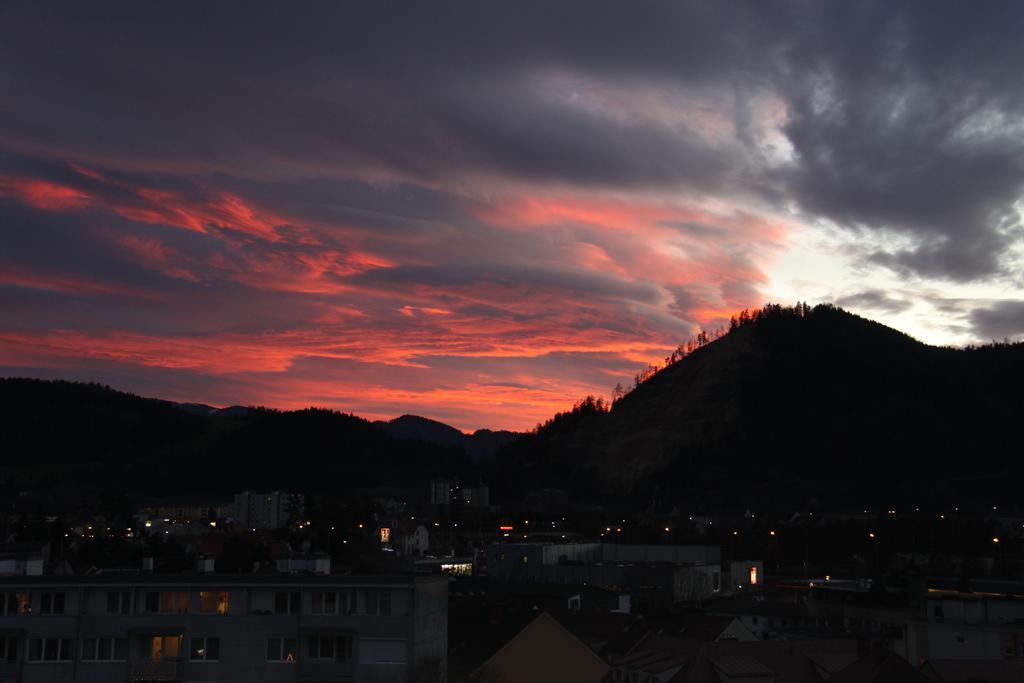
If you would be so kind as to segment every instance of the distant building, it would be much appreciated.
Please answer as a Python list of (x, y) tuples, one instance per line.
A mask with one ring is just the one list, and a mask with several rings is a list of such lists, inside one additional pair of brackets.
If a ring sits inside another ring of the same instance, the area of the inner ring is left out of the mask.
[(492, 580), (503, 581), (600, 586), (628, 591), (639, 604), (669, 607), (674, 603), (699, 599), (719, 594), (730, 587), (723, 586), (720, 547), (716, 546), (635, 545), (590, 543), (495, 543), (487, 548), (487, 574)]
[(292, 524), (300, 523), (304, 515), (304, 497), (300, 494), (275, 491), (268, 493), (258, 493), (251, 491), (245, 491), (234, 496), (234, 502), (230, 509), (230, 515), (240, 527), (250, 529), (280, 529)]
[(422, 556), (429, 550), (429, 532), (424, 524), (411, 522), (407, 522), (398, 525), (392, 533), (392, 545), (400, 556)]
[(479, 508), (485, 508), (490, 505), (489, 498), (489, 487), (482, 485), (474, 487), (461, 487), (458, 492), (460, 502), (466, 507)]
[(26, 543), (6, 544), (0, 547), (0, 576), (36, 576), (42, 574), (45, 564), (49, 559), (50, 547), (49, 543), (36, 542), (38, 543)]
[(428, 500), (431, 505), (450, 505), (452, 498), (452, 489), (451, 482), (447, 479), (433, 479), (428, 482)]
[(138, 516), (145, 518), (166, 519), (171, 523), (185, 524), (198, 523), (204, 523), (212, 519), (221, 519), (231, 514), (231, 498), (226, 496), (178, 496), (152, 499), (139, 507)]
[(442, 681), (447, 661), (447, 576), (218, 575), (117, 574), (70, 577), (19, 577), (0, 581), (0, 681), (60, 683), (75, 681), (210, 681), (246, 683), (253, 681), (406, 681), (415, 673), (432, 672)]

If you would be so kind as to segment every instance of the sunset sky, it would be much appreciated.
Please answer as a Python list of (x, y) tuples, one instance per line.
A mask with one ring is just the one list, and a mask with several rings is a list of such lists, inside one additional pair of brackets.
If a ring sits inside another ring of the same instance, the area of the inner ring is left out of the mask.
[(462, 428), (529, 428), (589, 392), (604, 395), (703, 327), (714, 328), (740, 309), (771, 302), (832, 302), (938, 345), (1020, 337), (1024, 330), (1022, 211), (1024, 207), (1024, 2), (481, 2), (221, 3), (199, 2), (51, 3), (34, 0), (0, 5), (0, 375), (97, 381), (143, 395), (218, 405), (327, 406), (378, 419), (415, 412)]

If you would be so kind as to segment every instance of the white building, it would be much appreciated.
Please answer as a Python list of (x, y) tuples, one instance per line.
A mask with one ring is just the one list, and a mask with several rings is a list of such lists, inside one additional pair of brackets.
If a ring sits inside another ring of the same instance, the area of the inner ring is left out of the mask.
[(234, 496), (234, 502), (231, 507), (231, 515), (240, 527), (251, 529), (278, 529), (301, 522), (304, 512), (304, 497), (300, 494), (277, 491), (266, 493), (258, 493), (251, 491), (245, 491)]

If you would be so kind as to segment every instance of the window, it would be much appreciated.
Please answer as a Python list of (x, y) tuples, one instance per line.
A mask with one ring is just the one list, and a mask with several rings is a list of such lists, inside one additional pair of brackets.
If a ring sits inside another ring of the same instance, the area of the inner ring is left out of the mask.
[(365, 598), (366, 614), (371, 615), (390, 616), (391, 612), (391, 593), (388, 591), (366, 591)]
[(34, 638), (29, 640), (28, 657), (28, 661), (33, 662), (45, 661), (49, 662), (60, 661), (72, 661), (73, 651), (72, 640), (66, 639), (44, 638), (46, 639)]
[(275, 592), (274, 597), (274, 610), (275, 614), (300, 614), (301, 597), (299, 592)]
[(18, 638), (15, 636), (0, 636), (0, 662), (4, 662), (13, 663), (17, 661), (18, 647)]
[(357, 592), (353, 590), (348, 591), (343, 591), (339, 593), (339, 609), (342, 613), (349, 614), (355, 614), (357, 611)]
[(146, 597), (146, 612), (152, 613), (171, 614), (183, 614), (188, 612), (188, 593), (179, 591), (164, 591), (160, 592), (147, 592)]
[(10, 616), (19, 615), (25, 615), (31, 613), (31, 602), (29, 593), (8, 593), (5, 595), (0, 594), (0, 613)]
[(226, 614), (228, 610), (228, 593), (225, 591), (202, 591), (199, 593), (200, 603), (199, 608), (201, 613), (208, 614)]
[(40, 614), (63, 614), (65, 606), (65, 594), (61, 592), (50, 593), (50, 592), (41, 593)]
[(337, 593), (333, 592), (312, 592), (312, 614), (337, 614)]
[(344, 635), (340, 636), (330, 635), (316, 635), (307, 637), (307, 657), (316, 660), (332, 660), (338, 662), (346, 662), (352, 660), (352, 641), (350, 636)]
[(212, 638), (194, 637), (191, 639), (190, 658), (191, 661), (215, 661), (219, 660), (219, 638)]
[(297, 658), (297, 641), (293, 638), (269, 638), (267, 644), (267, 661), (276, 662), (295, 662)]
[(751, 566), (749, 569), (749, 581), (750, 585), (758, 585), (758, 571), (756, 566)]
[(149, 656), (152, 661), (157, 662), (165, 660), (177, 661), (179, 657), (182, 643), (182, 636), (155, 636), (150, 639), (149, 646)]
[(104, 637), (86, 639), (82, 640), (81, 660), (86, 661), (125, 661), (127, 657), (127, 638)]
[(106, 610), (107, 614), (130, 614), (131, 602), (131, 593), (127, 591), (112, 591), (107, 593), (107, 605)]

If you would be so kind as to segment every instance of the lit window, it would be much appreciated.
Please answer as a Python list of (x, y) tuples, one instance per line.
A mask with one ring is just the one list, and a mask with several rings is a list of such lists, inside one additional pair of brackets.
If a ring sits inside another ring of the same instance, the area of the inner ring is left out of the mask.
[(207, 614), (226, 614), (228, 611), (228, 593), (225, 591), (202, 591), (199, 593), (200, 601), (200, 612)]
[(5, 595), (0, 594), (0, 614), (4, 614), (9, 616), (30, 614), (31, 608), (31, 603), (30, 594), (26, 593), (9, 593)]
[(381, 527), (380, 530), (380, 540), (381, 544), (386, 544), (390, 542), (391, 538), (391, 529), (387, 527)]
[(756, 566), (751, 566), (749, 570), (749, 581), (751, 585), (757, 585), (758, 581), (758, 572)]

